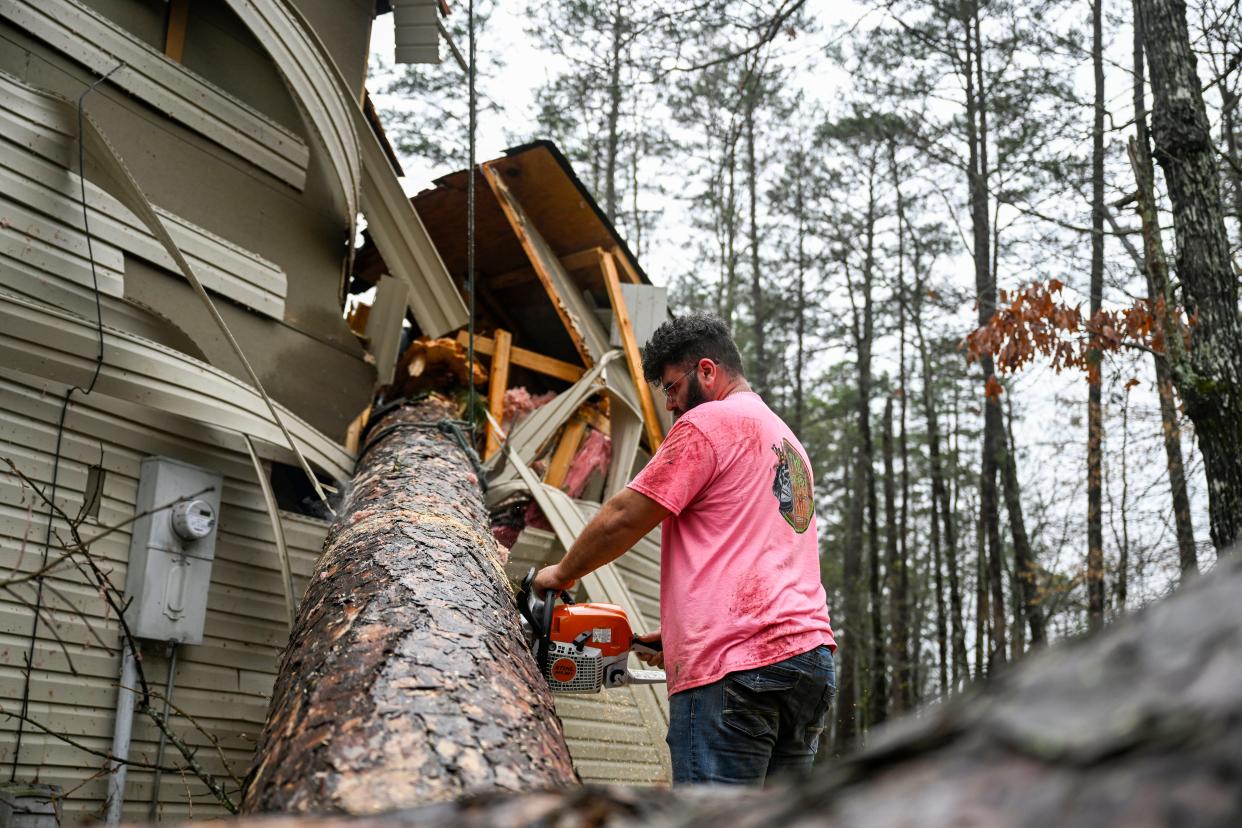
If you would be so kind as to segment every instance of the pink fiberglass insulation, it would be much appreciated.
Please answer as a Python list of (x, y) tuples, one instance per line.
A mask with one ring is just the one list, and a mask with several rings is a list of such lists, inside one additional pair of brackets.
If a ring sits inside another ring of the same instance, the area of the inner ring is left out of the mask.
[(563, 488), (571, 497), (579, 497), (586, 487), (594, 471), (598, 470), (602, 475), (607, 472), (611, 456), (611, 442), (609, 438), (596, 429), (589, 429), (587, 438), (583, 442), (574, 456), (564, 481)]
[(506, 432), (514, 425), (529, 413), (545, 405), (557, 396), (555, 392), (548, 392), (532, 396), (526, 388), (518, 386), (506, 390), (503, 405), (502, 427)]

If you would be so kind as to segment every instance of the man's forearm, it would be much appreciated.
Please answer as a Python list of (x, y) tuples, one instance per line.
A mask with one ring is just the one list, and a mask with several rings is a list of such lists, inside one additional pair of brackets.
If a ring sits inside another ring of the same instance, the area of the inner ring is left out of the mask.
[(599, 512), (587, 525), (557, 567), (563, 578), (576, 580), (621, 556), (660, 522), (669, 512), (644, 496), (627, 489), (605, 503)]

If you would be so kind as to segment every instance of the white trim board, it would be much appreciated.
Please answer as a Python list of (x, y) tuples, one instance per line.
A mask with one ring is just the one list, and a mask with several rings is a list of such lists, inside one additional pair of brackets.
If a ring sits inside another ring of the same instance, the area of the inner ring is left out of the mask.
[(125, 65), (110, 77), (110, 82), (199, 134), (299, 190), (305, 187), (309, 147), (294, 133), (169, 58), (77, 0), (0, 0), (0, 16), (102, 76), (122, 61)]

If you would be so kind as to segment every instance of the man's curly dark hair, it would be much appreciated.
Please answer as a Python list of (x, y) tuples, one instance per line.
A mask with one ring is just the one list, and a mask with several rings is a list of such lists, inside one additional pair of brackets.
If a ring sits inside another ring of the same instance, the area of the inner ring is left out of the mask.
[(642, 350), (642, 366), (645, 380), (655, 382), (660, 379), (665, 368), (670, 365), (691, 366), (706, 357), (726, 368), (731, 373), (738, 376), (743, 375), (741, 356), (727, 325), (716, 316), (704, 313), (691, 313), (662, 324), (658, 327)]

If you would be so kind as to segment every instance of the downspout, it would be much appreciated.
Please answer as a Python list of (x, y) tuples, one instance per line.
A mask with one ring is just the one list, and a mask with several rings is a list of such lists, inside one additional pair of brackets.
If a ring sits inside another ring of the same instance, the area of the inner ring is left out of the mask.
[(136, 695), (133, 688), (137, 681), (136, 655), (134, 651), (134, 641), (123, 640), (121, 668), (118, 688), (113, 741), (111, 752), (112, 758), (109, 763), (108, 789), (106, 802), (105, 823), (109, 825), (118, 825), (121, 821), (128, 762), (128, 756), (132, 733), (133, 717)]

